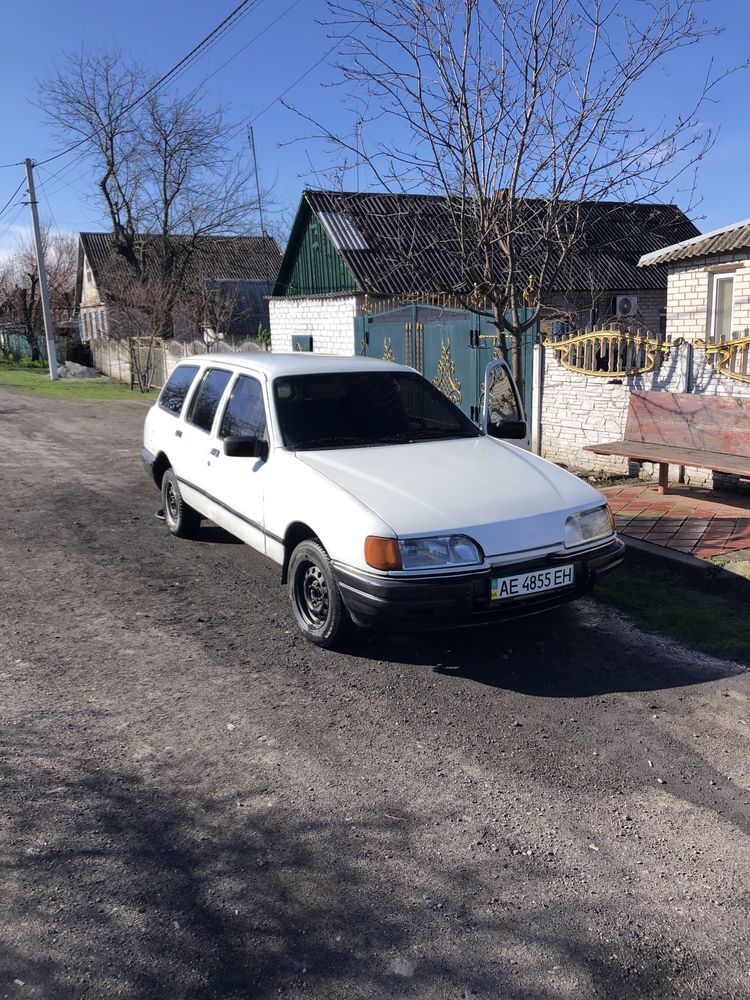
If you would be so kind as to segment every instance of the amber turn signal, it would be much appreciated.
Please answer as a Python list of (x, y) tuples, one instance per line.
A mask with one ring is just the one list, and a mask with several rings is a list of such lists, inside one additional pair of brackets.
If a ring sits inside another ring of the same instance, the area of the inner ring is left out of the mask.
[(402, 569), (400, 550), (396, 539), (377, 536), (368, 536), (365, 540), (365, 560), (371, 567), (381, 570), (398, 570)]
[(616, 530), (615, 517), (610, 507), (609, 503), (607, 503), (607, 510), (609, 517), (611, 527), (613, 534)]

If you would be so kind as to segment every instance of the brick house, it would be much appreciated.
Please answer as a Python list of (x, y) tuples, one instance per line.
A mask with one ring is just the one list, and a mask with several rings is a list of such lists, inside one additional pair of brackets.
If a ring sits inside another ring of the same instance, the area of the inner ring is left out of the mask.
[(644, 255), (638, 263), (645, 268), (666, 267), (668, 272), (667, 287), (667, 331), (674, 338), (682, 338), (690, 343), (703, 342), (709, 345), (750, 333), (750, 220), (745, 220)]
[[(643, 389), (685, 393), (747, 397), (750, 406), (750, 219), (699, 236), (695, 236), (642, 255), (638, 265), (646, 272), (657, 268), (667, 275), (666, 333), (670, 341), (659, 364), (648, 372), (615, 378), (593, 378), (566, 368), (552, 349), (545, 352), (543, 424), (543, 451), (547, 457), (575, 468), (600, 473), (654, 474), (649, 463), (642, 466), (615, 456), (598, 456), (584, 450), (586, 445), (623, 437), (631, 391)], [(698, 487), (737, 487), (738, 477), (697, 468), (670, 466), (670, 477)]]
[[(359, 351), (354, 319), (386, 305), (415, 301), (456, 305), (471, 292), (449, 235), (455, 229), (442, 196), (304, 191), (270, 301), (271, 342), (275, 351), (298, 349), (350, 355)], [(654, 331), (663, 330), (666, 310), (667, 268), (644, 269), (636, 267), (642, 254), (697, 235), (698, 230), (676, 206), (587, 201), (582, 207), (584, 235), (580, 248), (562, 272), (545, 305), (547, 318), (595, 317), (598, 322), (626, 311), (629, 320)], [(533, 260), (523, 264), (533, 274)]]
[[(185, 287), (196, 302), (206, 304), (203, 316), (178, 310), (174, 317), (174, 339), (169, 342), (159, 377), (164, 378), (183, 354), (205, 350), (210, 343), (234, 340), (252, 342), (257, 335), (259, 324), (268, 327), (268, 298), (281, 261), (278, 245), (272, 237), (235, 237), (211, 236), (201, 238), (199, 249), (193, 252), (186, 272)], [(90, 347), (97, 369), (124, 381), (131, 377), (131, 338), (147, 332), (147, 319), (135, 309), (128, 313), (119, 309), (108, 285), (111, 275), (118, 275), (111, 265), (116, 249), (113, 234), (81, 232), (79, 236), (78, 263), (75, 299), (81, 340)], [(154, 236), (139, 237), (139, 252), (148, 254), (151, 245), (158, 252), (159, 237)], [(190, 238), (177, 236), (172, 238), (178, 249), (180, 241)]]

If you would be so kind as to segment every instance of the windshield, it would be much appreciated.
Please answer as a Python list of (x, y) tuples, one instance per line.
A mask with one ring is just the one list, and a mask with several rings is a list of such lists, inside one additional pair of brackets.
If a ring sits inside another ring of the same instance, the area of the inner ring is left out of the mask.
[(274, 394), (277, 415), (285, 447), (295, 450), (373, 446), (480, 436), (477, 428), (446, 396), (417, 373), (397, 371), (365, 371), (294, 375), (275, 379)]

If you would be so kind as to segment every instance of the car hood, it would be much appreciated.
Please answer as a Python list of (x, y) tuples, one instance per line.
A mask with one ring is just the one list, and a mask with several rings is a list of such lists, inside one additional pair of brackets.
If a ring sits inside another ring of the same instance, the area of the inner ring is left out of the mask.
[(298, 459), (347, 491), (385, 521), (399, 537), (462, 531), (477, 540), (488, 556), (561, 545), (566, 515), (571, 512), (605, 503), (604, 497), (589, 485), (555, 465), (510, 444), (486, 437), (389, 446), (297, 453)]

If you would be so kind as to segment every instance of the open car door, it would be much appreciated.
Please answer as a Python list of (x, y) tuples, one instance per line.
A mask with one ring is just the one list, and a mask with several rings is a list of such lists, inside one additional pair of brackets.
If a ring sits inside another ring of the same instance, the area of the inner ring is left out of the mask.
[(504, 360), (492, 360), (485, 369), (481, 421), (482, 430), (488, 436), (506, 440), (522, 448), (529, 449), (529, 432), (519, 392), (507, 364)]

